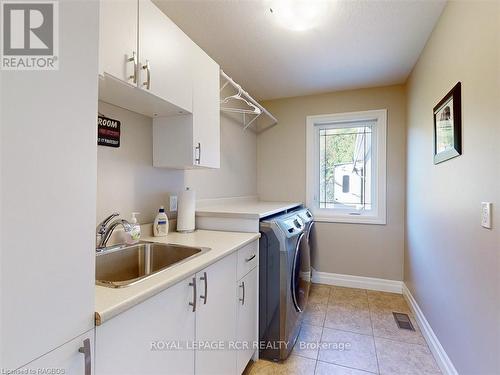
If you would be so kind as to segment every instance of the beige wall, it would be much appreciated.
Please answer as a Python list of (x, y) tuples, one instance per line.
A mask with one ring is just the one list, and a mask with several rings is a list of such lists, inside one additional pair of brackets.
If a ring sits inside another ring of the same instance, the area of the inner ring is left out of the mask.
[(198, 198), (210, 198), (252, 195), (256, 195), (256, 135), (250, 132), (244, 132), (241, 125), (221, 116), (221, 168), (216, 170), (200, 170), (182, 171), (157, 168), (152, 167), (152, 119), (100, 101), (98, 110), (105, 115), (121, 121), (121, 148), (98, 147), (98, 156), (97, 221), (101, 220), (107, 215), (116, 211), (120, 212), (124, 218), (128, 219), (133, 211), (142, 212), (138, 218), (141, 223), (152, 222), (160, 205), (164, 205), (168, 210), (168, 198), (169, 192), (175, 193), (188, 186), (196, 190)]
[(244, 131), (241, 123), (237, 122), (221, 113), (221, 169), (216, 169), (194, 170), (186, 171), (186, 185), (197, 188), (197, 198), (201, 199), (214, 198), (256, 195), (257, 187), (257, 164), (256, 151), (257, 143), (256, 134), (250, 131)]
[(405, 173), (405, 88), (401, 86), (386, 87), (347, 91), (301, 97), (280, 99), (264, 102), (264, 106), (279, 119), (279, 124), (258, 136), (258, 193), (261, 198), (267, 200), (278, 200), (305, 201), (306, 116), (324, 114), (387, 108), (388, 112), (387, 155), (387, 225), (342, 224), (338, 223), (320, 223), (316, 224), (315, 243), (313, 250), (313, 267), (318, 271), (397, 280), (402, 280), (403, 274)]
[[(449, 2), (408, 82), (408, 103), (407, 206), (407, 244), (405, 254), (405, 281), (458, 371), (462, 374), (500, 374), (500, 338), (500, 250), (499, 181), (500, 73), (499, 48), (500, 2), (456, 2)], [(463, 155), (438, 165), (433, 165), (432, 151), (433, 137), (432, 108), (458, 81), (462, 81), (463, 141)], [(480, 225), (480, 201), (493, 201), (494, 213), (494, 230), (483, 229)]]
[(180, 171), (154, 168), (152, 162), (152, 120), (145, 116), (104, 103), (99, 102), (99, 111), (104, 115), (121, 121), (121, 144), (119, 148), (103, 147), (99, 145), (97, 159), (98, 163), (97, 214), (97, 221), (101, 220), (107, 215), (115, 211), (121, 213), (125, 219), (129, 219), (131, 212), (137, 211), (141, 213), (138, 217), (139, 222), (144, 223), (152, 222), (160, 205), (168, 206), (168, 193), (182, 190), (184, 186), (184, 172)]

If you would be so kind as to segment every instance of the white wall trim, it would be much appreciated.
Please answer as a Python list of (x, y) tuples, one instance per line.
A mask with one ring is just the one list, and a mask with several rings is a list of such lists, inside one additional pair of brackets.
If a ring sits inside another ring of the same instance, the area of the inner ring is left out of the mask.
[(320, 283), (330, 285), (364, 289), (396, 293), (402, 294), (403, 281), (367, 277), (321, 272), (312, 269), (312, 279), (313, 283)]
[(422, 333), (428, 344), (430, 349), (433, 354), (435, 359), (443, 374), (454, 375), (458, 375), (458, 373), (450, 359), (439, 341), (433, 330), (413, 296), (405, 284), (403, 282), (403, 294), (415, 316)]

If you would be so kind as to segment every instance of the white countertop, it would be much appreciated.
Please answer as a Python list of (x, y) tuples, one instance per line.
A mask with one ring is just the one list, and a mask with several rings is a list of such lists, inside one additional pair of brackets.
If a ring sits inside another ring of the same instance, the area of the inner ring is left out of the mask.
[(169, 234), (165, 237), (142, 237), (141, 240), (154, 242), (178, 244), (195, 247), (207, 247), (211, 249), (195, 258), (160, 272), (134, 285), (122, 288), (109, 288), (95, 285), (95, 305), (96, 325), (100, 325), (107, 320), (136, 305), (156, 294), (197, 272), (227, 255), (256, 240), (260, 237), (259, 233), (226, 232), (198, 230), (195, 232), (186, 234), (174, 232)]
[(301, 202), (277, 202), (261, 201), (254, 197), (245, 197), (243, 198), (215, 199), (211, 200), (197, 202), (196, 216), (229, 217), (255, 219), (259, 219), (287, 210), (303, 205)]

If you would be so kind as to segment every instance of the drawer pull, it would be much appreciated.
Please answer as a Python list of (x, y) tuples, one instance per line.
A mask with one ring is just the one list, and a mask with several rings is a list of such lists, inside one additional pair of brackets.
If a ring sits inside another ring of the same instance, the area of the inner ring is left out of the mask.
[(200, 295), (200, 298), (204, 300), (204, 304), (208, 303), (207, 302), (208, 292), (208, 283), (207, 274), (208, 273), (204, 272), (204, 275), (199, 279), (204, 281), (204, 295)]
[(256, 254), (254, 254), (250, 257), (245, 259), (245, 262), (249, 262), (255, 258), (256, 256)]
[(198, 166), (201, 162), (201, 144), (202, 143), (198, 142), (196, 147), (195, 148), (195, 164), (198, 164)]
[(197, 291), (196, 288), (196, 279), (197, 278), (193, 277), (192, 282), (188, 285), (193, 287), (193, 302), (189, 302), (189, 305), (192, 306), (192, 312), (195, 312), (196, 310)]
[(151, 86), (151, 69), (150, 64), (148, 60), (146, 60), (146, 62), (142, 67), (143, 70), (146, 70), (147, 77), (146, 81), (141, 84), (146, 87), (147, 90), (150, 90)]
[(242, 304), (243, 306), (245, 302), (245, 285), (244, 281), (240, 284), (240, 288), (242, 288), (242, 292), (243, 292), (242, 298), (239, 298), (239, 300)]
[(91, 354), (90, 339), (86, 338), (83, 342), (83, 346), (79, 348), (79, 352), (83, 354), (84, 354), (84, 374), (87, 375), (91, 375), (92, 362), (91, 358)]
[(133, 62), (134, 66), (134, 68), (133, 75), (129, 76), (130, 77), (128, 78), (133, 80), (133, 83), (137, 83), (137, 56), (135, 51), (132, 52), (132, 57), (127, 58), (127, 62)]

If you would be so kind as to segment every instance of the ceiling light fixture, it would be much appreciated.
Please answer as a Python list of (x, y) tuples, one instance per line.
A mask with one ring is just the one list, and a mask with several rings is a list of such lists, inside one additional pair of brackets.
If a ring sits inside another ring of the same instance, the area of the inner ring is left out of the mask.
[(326, 12), (328, 5), (328, 1), (322, 0), (274, 0), (270, 2), (269, 11), (276, 20), (278, 24), (285, 28), (296, 31), (305, 31), (313, 28), (320, 24)]

